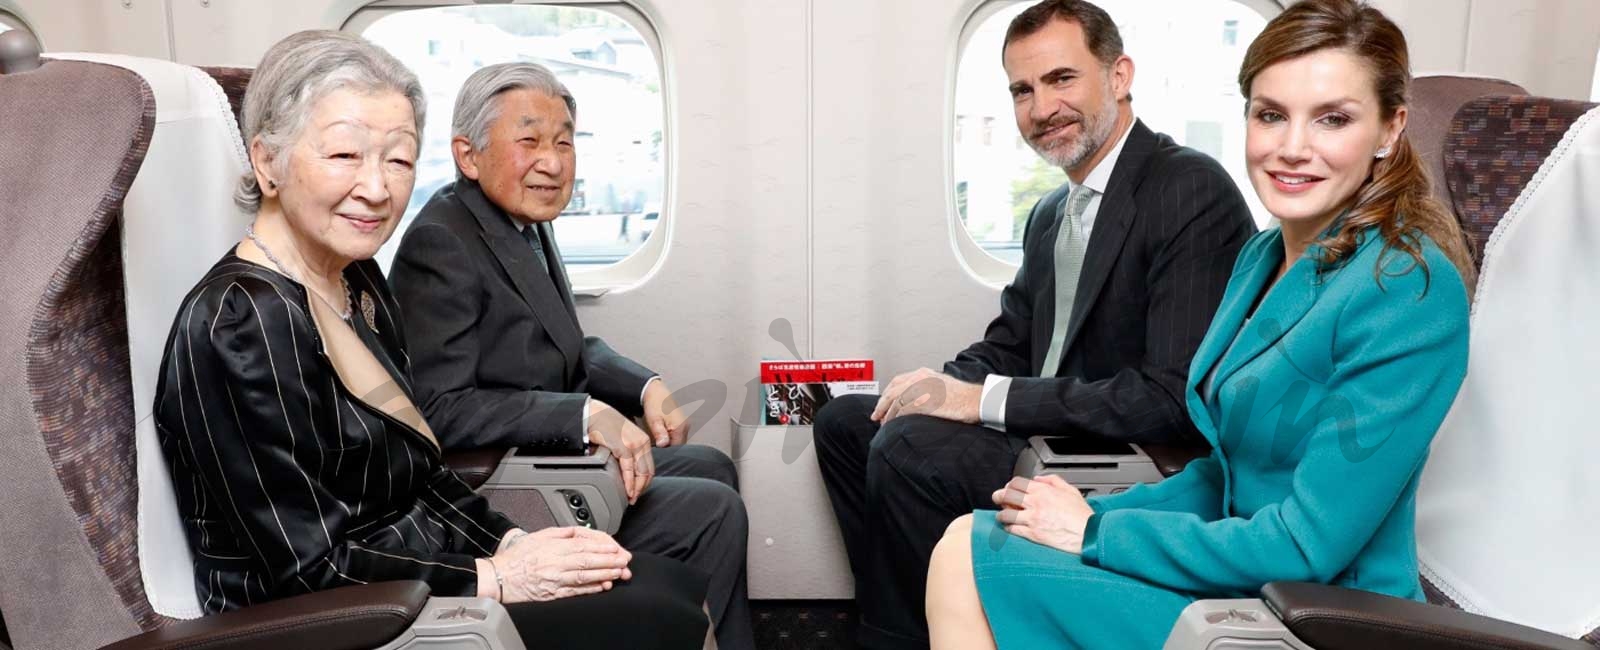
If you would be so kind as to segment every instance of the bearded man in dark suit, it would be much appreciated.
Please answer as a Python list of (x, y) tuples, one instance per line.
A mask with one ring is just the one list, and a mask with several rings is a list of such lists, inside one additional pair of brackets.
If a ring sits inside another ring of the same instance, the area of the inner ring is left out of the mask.
[(1130, 92), (1134, 70), (1112, 18), (1096, 6), (1077, 0), (1047, 0), (1019, 14), (1008, 29), (1002, 54), (1020, 132), (1040, 155), (1066, 172), (1069, 181), (1037, 203), (1026, 225), (1022, 266), (1001, 295), (1001, 310), (981, 339), (945, 364), (942, 372), (925, 368), (893, 378), (878, 399), (851, 395), (831, 401), (818, 413), (815, 429), (819, 465), (849, 553), (861, 615), (860, 643), (872, 648), (926, 648), (924, 594), (929, 557), (948, 524), (959, 515), (994, 506), (990, 494), (1005, 485), (1028, 436), (1067, 433), (1133, 442), (1202, 442), (1185, 411), (1183, 392), (1189, 366), (1224, 292), (1235, 258), (1255, 228), (1241, 193), (1217, 161), (1151, 130), (1134, 116)]

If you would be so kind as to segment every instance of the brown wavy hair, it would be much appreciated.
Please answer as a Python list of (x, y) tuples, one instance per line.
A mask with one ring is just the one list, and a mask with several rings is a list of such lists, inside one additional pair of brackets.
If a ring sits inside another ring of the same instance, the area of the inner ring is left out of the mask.
[[(1407, 135), (1402, 131), (1387, 157), (1375, 161), (1367, 181), (1360, 187), (1346, 216), (1333, 232), (1317, 242), (1322, 250), (1322, 265), (1336, 267), (1355, 252), (1359, 232), (1372, 227), (1385, 242), (1384, 260), (1391, 251), (1404, 252), (1428, 273), (1423, 257), (1421, 235), (1432, 239), (1453, 264), (1469, 289), (1475, 282), (1475, 271), (1465, 236), (1456, 217), (1432, 195), (1429, 176)], [(1383, 120), (1391, 120), (1400, 107), (1408, 105), (1411, 80), (1407, 43), (1400, 29), (1381, 12), (1357, 0), (1300, 0), (1271, 20), (1247, 50), (1238, 78), (1242, 95), (1249, 99), (1254, 78), (1270, 65), (1330, 48), (1343, 49), (1360, 59), (1372, 74)]]

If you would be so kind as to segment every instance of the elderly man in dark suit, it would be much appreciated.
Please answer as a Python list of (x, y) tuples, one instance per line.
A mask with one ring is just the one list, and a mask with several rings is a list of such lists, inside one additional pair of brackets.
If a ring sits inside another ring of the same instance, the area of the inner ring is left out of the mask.
[[(581, 450), (591, 444), (609, 448), (619, 459), (631, 508), (615, 538), (626, 548), (677, 558), (709, 575), (708, 602), (721, 648), (753, 648), (745, 584), (747, 521), (731, 460), (717, 449), (685, 443), (687, 422), (660, 376), (618, 353), (598, 337), (584, 337), (551, 225), (571, 198), (575, 175), (575, 99), (547, 69), (532, 63), (488, 65), (466, 79), (454, 110), (452, 147), (459, 178), (433, 195), (404, 236), (390, 274), (405, 321), (418, 401), (444, 447), (521, 446), (556, 452)], [(630, 420), (642, 415), (648, 434)]]
[(923, 595), (930, 554), (948, 523), (975, 507), (993, 507), (990, 494), (1005, 484), (1028, 436), (1072, 433), (1135, 442), (1200, 441), (1184, 410), (1183, 393), (1188, 367), (1225, 289), (1236, 254), (1255, 229), (1242, 196), (1218, 162), (1149, 129), (1133, 115), (1130, 93), (1134, 69), (1110, 16), (1090, 3), (1074, 0), (1047, 0), (1017, 16), (1007, 32), (1003, 56), (1020, 131), (1041, 156), (1067, 172), (1068, 182), (1036, 204), (1026, 227), (1022, 265), (1001, 296), (1001, 311), (983, 336), (938, 372), (925, 368), (894, 378), (878, 399), (847, 397), (828, 402), (816, 419), (819, 464), (849, 553), (862, 619), (860, 641), (867, 647), (928, 647)]

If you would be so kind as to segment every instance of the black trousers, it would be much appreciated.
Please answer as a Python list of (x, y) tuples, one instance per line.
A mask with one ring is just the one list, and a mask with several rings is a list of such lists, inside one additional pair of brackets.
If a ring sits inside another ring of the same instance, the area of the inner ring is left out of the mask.
[(821, 473), (842, 532), (854, 578), (861, 625), (857, 641), (865, 648), (928, 648), (928, 631), (924, 612), (928, 567), (933, 549), (952, 520), (977, 508), (994, 508), (991, 494), (1009, 481), (1015, 460), (1027, 443), (1026, 439), (983, 427), (923, 416), (899, 417), (880, 427), (868, 418), (876, 402), (876, 396), (854, 395), (832, 399), (815, 415), (814, 435)]
[[(716, 637), (720, 650), (754, 650), (755, 644), (747, 593), (746, 553), (748, 538), (748, 516), (738, 491), (737, 472), (733, 461), (725, 454), (704, 444), (654, 449), (657, 474), (638, 501), (628, 509), (615, 539), (631, 552), (655, 554), (678, 561), (709, 577), (703, 596), (716, 625)], [(601, 644), (589, 647), (624, 647)]]
[(708, 623), (701, 604), (707, 594), (705, 576), (680, 562), (646, 554), (635, 554), (631, 563), (632, 579), (602, 593), (545, 602), (518, 603), (506, 606), (509, 615), (526, 646), (543, 650), (592, 650), (602, 648), (626, 648), (644, 650), (695, 650), (703, 647)]

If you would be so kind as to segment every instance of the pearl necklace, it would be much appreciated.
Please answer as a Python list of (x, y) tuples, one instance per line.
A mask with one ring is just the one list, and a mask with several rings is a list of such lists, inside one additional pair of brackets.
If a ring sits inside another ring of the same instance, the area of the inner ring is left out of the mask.
[[(311, 291), (310, 287), (303, 282), (300, 278), (283, 264), (261, 240), (254, 231), (253, 223), (246, 228), (246, 236), (282, 274)], [(339, 315), (341, 319), (350, 322), (352, 315), (352, 302), (350, 298), (350, 290), (347, 282), (341, 272), (340, 279), (341, 287), (345, 296), (345, 307)], [(318, 298), (328, 302), (319, 293), (312, 291), (317, 294)]]

